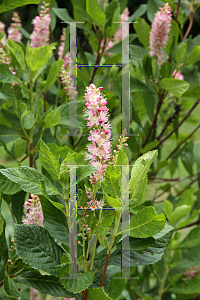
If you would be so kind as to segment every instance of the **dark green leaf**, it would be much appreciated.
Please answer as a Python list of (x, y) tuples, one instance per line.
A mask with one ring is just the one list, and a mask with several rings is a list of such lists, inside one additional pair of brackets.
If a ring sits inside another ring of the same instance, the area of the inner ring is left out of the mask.
[(40, 199), (42, 207), (44, 218), (44, 225), (45, 227), (51, 235), (59, 241), (68, 246), (69, 246), (69, 232), (67, 222), (67, 220), (64, 214), (57, 208), (44, 196), (40, 196)]
[(149, 36), (151, 28), (150, 27), (146, 21), (142, 18), (139, 18), (135, 21), (138, 22), (133, 24), (135, 25), (133, 25), (136, 32), (139, 40), (142, 44), (142, 45), (148, 49), (149, 47)]
[[(19, 137), (19, 133), (15, 130), (14, 129), (0, 124), (0, 140), (1, 140), (6, 144), (12, 141), (13, 141)], [(1, 142), (0, 144), (1, 146)]]
[(50, 180), (33, 168), (22, 166), (24, 167), (14, 168), (0, 169), (0, 173), (1, 173), (12, 181), (18, 184), (22, 190), (31, 193), (38, 195), (42, 195), (42, 193), (40, 189), (40, 180), (44, 181), (44, 182), (48, 195), (54, 195), (59, 194), (58, 190), (54, 187)]
[(53, 66), (52, 64), (50, 70), (48, 74), (46, 82), (44, 87), (45, 91), (49, 89), (54, 83), (56, 80), (62, 66), (64, 61), (63, 60), (59, 60), (59, 61), (54, 62)]
[(0, 13), (10, 10), (15, 9), (15, 8), (29, 4), (37, 4), (41, 1), (37, 0), (9, 0), (7, 1), (2, 1), (0, 5)]
[(4, 290), (6, 294), (7, 295), (12, 299), (16, 299), (27, 300), (18, 290), (16, 285), (13, 279), (8, 277), (5, 277), (3, 284), (4, 284)]
[(20, 120), (19, 120), (18, 116), (14, 113), (7, 109), (7, 110), (2, 108), (1, 111), (2, 114), (5, 120), (6, 120), (11, 124), (14, 126), (19, 127), (21, 126)]
[(59, 282), (57, 278), (52, 276), (44, 276), (35, 270), (25, 270), (21, 272), (19, 273), (21, 274), (16, 275), (15, 281), (18, 281), (35, 289), (43, 293), (57, 297), (69, 297), (69, 298), (73, 297), (73, 294), (67, 291), (62, 286)]
[(18, 224), (21, 224), (23, 212), (24, 207), (23, 206), (25, 200), (26, 192), (25, 192), (21, 190), (22, 191), (20, 191), (14, 195), (12, 195), (12, 210)]
[(57, 245), (46, 229), (40, 226), (36, 225), (15, 225), (15, 241), (16, 249), (17, 253), (22, 260), (26, 263), (28, 263), (31, 267), (35, 268), (52, 275), (57, 276), (57, 272), (56, 267), (57, 265), (61, 264), (61, 260), (63, 252), (60, 246)]

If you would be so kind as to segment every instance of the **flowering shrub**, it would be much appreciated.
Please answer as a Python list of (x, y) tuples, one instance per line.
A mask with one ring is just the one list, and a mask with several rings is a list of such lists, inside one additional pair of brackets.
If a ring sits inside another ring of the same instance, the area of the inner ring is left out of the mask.
[[(0, 143), (1, 163), (7, 165), (7, 161), (2, 159), (5, 153), (10, 157), (9, 167), (0, 166), (0, 299), (58, 299), (88, 300), (129, 299), (189, 299), (199, 294), (199, 192), (200, 144), (197, 131), (200, 127), (198, 120), (199, 88), (199, 36), (189, 36), (199, 4), (195, 1), (171, 1), (164, 3), (150, 0), (133, 11), (133, 4), (127, 1), (71, 0), (73, 9), (70, 13), (64, 8), (57, 7), (56, 1), (49, 1), (27, 0), (27, 4), (38, 4), (38, 14), (33, 21), (33, 31), (28, 33), (22, 13), (16, 11), (12, 15), (2, 15), (0, 26)], [(0, 5), (0, 13), (9, 9), (17, 9), (17, 5), (24, 5), (23, 1), (9, 0), (9, 8), (4, 0)], [(76, 75), (70, 71), (74, 50), (72, 44), (77, 46)], [(129, 20), (136, 23), (130, 25), (129, 44), (125, 35), (125, 24)], [(71, 33), (71, 22), (76, 22), (77, 37)], [(66, 22), (62, 31), (56, 26), (60, 20)], [(187, 232), (181, 230), (187, 227)], [(9, 207), (8, 214), (5, 207)]]

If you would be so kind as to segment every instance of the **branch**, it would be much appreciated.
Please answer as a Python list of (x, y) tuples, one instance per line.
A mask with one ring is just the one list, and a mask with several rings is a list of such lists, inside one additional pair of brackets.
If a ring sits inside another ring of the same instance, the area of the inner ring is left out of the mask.
[(190, 227), (200, 224), (200, 219), (194, 222), (184, 226), (180, 228), (175, 229), (175, 231), (179, 230)]
[(100, 284), (99, 288), (100, 287), (104, 286), (103, 285), (106, 273), (109, 260), (110, 254), (110, 252), (109, 252), (106, 257), (106, 259), (103, 272)]
[(190, 20), (188, 28), (183, 38), (184, 41), (188, 36), (193, 24), (193, 12), (191, 12), (189, 16)]
[(176, 147), (168, 156), (165, 160), (167, 160), (175, 153), (177, 149), (189, 139), (200, 127), (200, 124), (199, 124), (190, 135), (189, 135), (178, 145)]
[(143, 149), (147, 143), (147, 142), (154, 127), (155, 125), (156, 127), (157, 117), (163, 102), (163, 97), (161, 97), (158, 103), (156, 113), (154, 117), (154, 119), (148, 134), (142, 147)]
[(199, 103), (200, 102), (200, 98), (199, 100), (198, 98), (192, 107), (188, 112), (184, 118), (182, 120), (171, 132), (171, 133), (168, 134), (164, 139), (159, 142), (158, 146), (157, 146), (154, 148), (150, 150), (153, 150), (162, 144), (165, 141), (176, 131), (189, 116)]
[[(102, 35), (101, 34), (101, 38), (100, 38), (98, 47), (97, 56), (96, 60), (95, 65), (97, 65), (100, 63), (101, 57), (104, 52), (106, 45), (106, 38), (105, 38), (103, 47), (101, 52), (100, 53), (100, 48), (102, 39)], [(90, 84), (93, 82), (95, 74), (98, 68), (99, 67), (95, 66), (94, 69), (89, 85)]]
[(181, 1), (182, 0), (178, 0), (177, 8), (176, 11), (176, 15), (175, 20), (177, 23), (178, 14)]

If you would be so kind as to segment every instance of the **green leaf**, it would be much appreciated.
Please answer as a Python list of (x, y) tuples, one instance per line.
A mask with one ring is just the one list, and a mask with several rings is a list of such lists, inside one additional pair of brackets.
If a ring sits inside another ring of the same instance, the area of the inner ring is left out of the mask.
[(185, 57), (187, 54), (187, 44), (182, 42), (182, 43), (179, 44), (177, 48), (176, 55), (176, 61), (177, 65), (181, 63), (185, 58)]
[(19, 120), (18, 116), (14, 113), (7, 109), (3, 109), (2, 107), (1, 111), (2, 115), (3, 115), (4, 119), (14, 126), (19, 127), (21, 126), (20, 120)]
[(189, 218), (183, 221), (181, 221), (178, 225), (177, 227), (176, 225), (176, 229), (184, 227), (189, 224), (196, 219), (199, 214), (198, 210), (193, 210)]
[(113, 211), (109, 211), (103, 210), (102, 215), (102, 217), (101, 226), (105, 227), (109, 227), (112, 223), (114, 218), (115, 212)]
[(142, 238), (151, 237), (158, 233), (159, 232), (164, 228), (166, 221), (165, 216), (162, 212), (159, 216), (157, 214), (154, 207), (145, 207), (145, 208), (138, 212), (130, 222), (130, 236), (138, 238)]
[(67, 9), (61, 8), (52, 8), (53, 12), (57, 15), (57, 17), (64, 21), (70, 21), (68, 22), (73, 21), (74, 21), (73, 18), (72, 19), (68, 13)]
[(57, 245), (46, 229), (40, 226), (36, 225), (15, 225), (15, 241), (16, 249), (17, 253), (22, 260), (27, 263), (32, 267), (40, 270), (55, 276), (57, 276), (57, 272), (56, 267), (57, 265), (61, 264), (61, 260), (63, 252), (60, 246)]
[(65, 208), (63, 204), (56, 202), (51, 200), (46, 191), (46, 190), (45, 186), (44, 181), (41, 180), (40, 188), (43, 194), (51, 203), (52, 204), (63, 213), (66, 215), (64, 208)]
[(194, 85), (196, 86), (191, 89), (183, 93), (181, 97), (191, 98), (193, 99), (197, 99), (199, 97), (200, 91), (200, 84), (196, 85)]
[(1, 226), (2, 224), (3, 228), (2, 232), (0, 236), (0, 258), (1, 256), (4, 262), (4, 266), (7, 262), (8, 258), (8, 248), (6, 239), (5, 234), (5, 222), (3, 218), (2, 217), (1, 215), (1, 220), (2, 218), (4, 222), (1, 221)]
[(21, 46), (16, 42), (12, 40), (8, 39), (7, 41), (7, 45), (9, 49), (16, 59), (22, 70), (26, 70), (26, 68), (24, 52)]
[[(155, 241), (155, 239), (151, 237), (147, 238), (137, 238), (129, 237), (130, 249), (131, 250), (142, 250), (147, 248), (151, 246)], [(121, 249), (121, 241), (117, 243), (116, 247)]]
[(22, 126), (26, 129), (31, 129), (33, 127), (34, 123), (34, 112), (29, 110), (26, 114), (23, 114), (21, 119), (22, 123)]
[(21, 138), (19, 138), (19, 140), (18, 138), (14, 144), (14, 151), (16, 155), (18, 158), (22, 156), (25, 152), (27, 147), (27, 141)]
[(105, 246), (105, 242), (104, 240), (106, 236), (106, 232), (105, 228), (99, 225), (97, 225), (96, 229), (97, 227), (97, 233), (98, 239), (100, 243), (104, 248)]
[(142, 200), (144, 192), (146, 187), (147, 181), (147, 175), (146, 175), (142, 177), (143, 178), (139, 180), (136, 185), (135, 188), (131, 194), (130, 199), (130, 208), (133, 208), (139, 204)]
[[(154, 236), (155, 241), (153, 243), (150, 247), (145, 249), (146, 250), (134, 250), (136, 251), (131, 250), (130, 253), (130, 261), (126, 258), (127, 259), (127, 263), (125, 263), (125, 266), (131, 266), (146, 265), (153, 264), (160, 260), (165, 252), (166, 249), (169, 243), (173, 233), (173, 228), (170, 226), (166, 224), (164, 228), (164, 229)], [(121, 267), (121, 249), (117, 249), (117, 250), (113, 252), (110, 256), (109, 263), (109, 265), (116, 265)], [(101, 261), (102, 265), (106, 262), (104, 257)], [(124, 251), (123, 256), (126, 257), (128, 252)]]
[(151, 28), (150, 27), (146, 21), (142, 18), (139, 18), (135, 20), (138, 22), (133, 24), (133, 25), (136, 32), (139, 40), (142, 44), (142, 45), (148, 49), (149, 47), (149, 36)]
[(51, 152), (46, 144), (41, 140), (40, 143), (40, 147), (39, 156), (41, 164), (48, 172), (51, 176), (57, 180), (58, 180), (60, 169), (60, 165), (57, 159)]
[[(71, 101), (66, 104), (62, 105), (58, 108), (60, 111), (61, 118), (60, 123), (61, 125), (65, 125), (69, 126), (69, 112), (71, 117), (70, 123), (71, 122), (70, 126), (77, 128), (85, 128), (86, 121), (85, 120), (83, 116), (83, 110), (85, 107), (86, 100), (80, 100), (78, 101)], [(76, 109), (75, 109), (77, 106), (77, 112)]]
[(7, 1), (2, 1), (0, 5), (0, 13), (10, 10), (29, 4), (37, 4), (41, 1), (37, 0), (9, 0)]
[(122, 204), (120, 200), (119, 202), (119, 200), (109, 196), (104, 192), (103, 191), (104, 199), (108, 205), (110, 207), (119, 208), (117, 207), (122, 207)]
[(40, 184), (41, 180), (44, 181), (44, 182), (48, 195), (53, 195), (60, 194), (56, 188), (50, 181), (50, 180), (33, 168), (32, 168), (24, 166), (22, 167), (14, 168), (0, 169), (0, 173), (2, 174), (12, 181), (18, 184), (22, 190), (31, 193), (38, 195), (42, 195), (42, 193), (40, 189)]
[(15, 281), (18, 281), (30, 287), (32, 287), (42, 293), (45, 293), (52, 296), (59, 297), (69, 297), (69, 298), (73, 297), (73, 294), (67, 291), (62, 286), (56, 277), (52, 276), (44, 276), (35, 270), (25, 270), (15, 276)]
[(174, 95), (175, 97), (179, 97), (189, 88), (190, 84), (187, 82), (186, 81), (172, 78), (163, 78), (159, 83), (160, 87), (166, 90), (170, 93)]
[(129, 163), (128, 158), (126, 154), (123, 150), (120, 150), (117, 155), (117, 156), (116, 160), (115, 165), (120, 165), (118, 166), (124, 165), (128, 165)]
[[(130, 194), (132, 195), (136, 186), (137, 183), (146, 175), (151, 164), (154, 161), (158, 154), (158, 151), (156, 150), (152, 150), (154, 151), (151, 151), (138, 158), (134, 164), (134, 165), (131, 172), (130, 187)], [(132, 199), (132, 196), (131, 197)]]
[(143, 154), (151, 150), (152, 149), (153, 149), (159, 145), (159, 141), (156, 139), (152, 142), (151, 142), (144, 147), (140, 152), (142, 153), (140, 154)]
[(45, 45), (41, 47), (33, 48), (31, 48), (29, 43), (27, 43), (26, 50), (26, 61), (27, 65), (31, 71), (31, 72), (34, 76), (40, 68), (46, 63), (47, 63), (50, 58), (53, 49), (55, 49), (55, 44)]
[(200, 293), (200, 279), (198, 278), (193, 278), (193, 279), (185, 281), (185, 282), (180, 281), (179, 283), (176, 283), (176, 285), (170, 288), (169, 291), (176, 293), (185, 294), (193, 294)]
[(197, 165), (198, 169), (200, 169), (200, 141), (197, 141), (194, 145), (194, 159)]
[(77, 177), (77, 182), (78, 182), (84, 179), (97, 172), (98, 171), (97, 168), (92, 165), (89, 165), (85, 166), (80, 166), (78, 167), (76, 172), (78, 173), (76, 173)]
[(105, 179), (103, 183), (102, 184), (103, 189), (106, 194), (109, 194), (114, 198), (120, 199), (121, 197), (122, 185), (122, 180), (121, 167), (116, 167), (110, 164), (109, 164), (106, 170), (105, 175)]
[(10, 195), (14, 194), (20, 191), (20, 189), (19, 185), (13, 182), (7, 178), (2, 174), (0, 172), (0, 193), (2, 193)]
[(4, 226), (4, 220), (0, 214), (0, 238), (3, 232)]
[(107, 37), (111, 38), (116, 31), (117, 31), (119, 27), (119, 23), (113, 23), (115, 22), (119, 22), (121, 21), (120, 12), (120, 7), (118, 6), (114, 11), (114, 15), (112, 10), (112, 14), (113, 18), (112, 16), (111, 26), (108, 26), (106, 29), (106, 33)]
[(182, 205), (178, 207), (172, 212), (172, 213), (169, 220), (171, 222), (169, 223), (173, 225), (180, 220), (190, 212), (191, 208), (191, 206), (186, 205)]
[(49, 201), (46, 197), (42, 195), (40, 198), (41, 203), (44, 217), (44, 221), (43, 222), (45, 227), (51, 235), (59, 241), (67, 246), (69, 246), (69, 233), (66, 216), (63, 213), (59, 208), (55, 207), (52, 202), (57, 203), (54, 201)]
[(44, 88), (46, 92), (52, 85), (53, 85), (56, 80), (62, 66), (64, 61), (62, 59), (57, 61), (52, 65), (51, 66), (50, 71), (49, 71), (46, 82)]
[(192, 176), (193, 174), (193, 144), (191, 141), (190, 143), (186, 143), (185, 146), (184, 150), (181, 153), (181, 160), (184, 166), (188, 173)]
[(188, 248), (195, 247), (200, 245), (200, 241), (199, 237), (200, 231), (200, 227), (196, 227), (194, 228), (193, 228), (185, 238), (176, 248)]
[(97, 5), (97, 0), (86, 0), (86, 11), (90, 16), (95, 23), (97, 23), (98, 26), (103, 26), (105, 22), (106, 19), (106, 15), (102, 12), (98, 4)]
[(85, 260), (85, 256), (83, 255), (81, 256), (77, 259), (77, 265), (82, 266), (84, 264)]
[(144, 92), (150, 94), (148, 93), (152, 93), (151, 91), (146, 84), (142, 82), (136, 78), (135, 78), (131, 76), (130, 81), (130, 91), (133, 92), (138, 92), (136, 91)]
[[(119, 295), (121, 295), (122, 292), (125, 288), (126, 283), (126, 279), (120, 278), (121, 279), (117, 279), (111, 278), (110, 283), (109, 292), (109, 296), (113, 298), (117, 299)], [(115, 276), (115, 277), (120, 277), (121, 275), (119, 272), (118, 276), (117, 275), (116, 273)]]
[(22, 296), (22, 295), (18, 290), (17, 286), (16, 286), (14, 281), (13, 279), (9, 277), (5, 277), (3, 284), (4, 290), (6, 294), (6, 295), (10, 296), (11, 299), (15, 299), (28, 300)]
[(55, 110), (53, 111), (48, 113), (45, 118), (45, 128), (49, 128), (53, 126), (55, 126), (59, 124), (61, 119), (60, 115), (60, 111), (59, 110)]
[(9, 83), (16, 83), (22, 85), (22, 83), (20, 79), (18, 79), (18, 77), (11, 72), (6, 64), (0, 64), (0, 82)]
[(127, 22), (131, 22), (134, 21), (145, 13), (147, 9), (147, 5), (145, 4), (141, 4), (137, 10), (131, 15), (127, 21)]
[[(1, 140), (6, 144), (17, 139), (19, 137), (19, 133), (15, 130), (14, 129), (0, 124), (0, 140)], [(1, 146), (1, 142), (0, 144)]]
[[(81, 273), (77, 273), (77, 278), (75, 274), (73, 279), (59, 279), (61, 283), (66, 289), (67, 290), (74, 293), (80, 293), (80, 292), (85, 290), (86, 289), (92, 284), (94, 275), (93, 271), (87, 271), (89, 272)], [(69, 271), (68, 268), (65, 267), (65, 265), (60, 265), (56, 267), (58, 268), (57, 269), (59, 277), (69, 277)], [(70, 274), (72, 276), (73, 278), (73, 274)]]
[(162, 5), (161, 1), (157, 0), (148, 0), (147, 7), (147, 16), (150, 22), (154, 22), (153, 21), (155, 17), (155, 13), (160, 9), (158, 8), (162, 6)]
[(98, 288), (89, 288), (88, 291), (88, 300), (112, 300), (112, 298), (111, 298), (105, 293), (104, 288), (105, 287), (102, 287)]
[(170, 220), (173, 209), (173, 205), (170, 201), (166, 200), (164, 200), (164, 207), (166, 215), (168, 219), (169, 220)]
[(12, 196), (12, 210), (18, 224), (21, 224), (22, 218), (24, 207), (23, 205), (25, 200), (26, 192), (25, 192), (22, 190), (17, 193), (13, 195)]
[(200, 46), (195, 46), (195, 47), (187, 58), (186, 63), (185, 61), (184, 66), (188, 65), (192, 65), (199, 61), (200, 59)]

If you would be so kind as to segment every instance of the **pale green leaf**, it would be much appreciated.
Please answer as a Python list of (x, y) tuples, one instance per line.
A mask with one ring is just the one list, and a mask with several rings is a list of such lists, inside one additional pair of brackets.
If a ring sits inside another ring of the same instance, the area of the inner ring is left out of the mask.
[(64, 61), (62, 59), (57, 61), (52, 65), (51, 66), (50, 71), (49, 71), (46, 82), (44, 87), (45, 91), (49, 89), (54, 83), (56, 80), (62, 66)]
[(40, 147), (39, 156), (41, 164), (47, 171), (51, 176), (57, 180), (59, 176), (60, 168), (60, 164), (57, 159), (51, 152), (46, 144), (41, 140), (40, 143)]
[(138, 22), (133, 24), (133, 25), (136, 32), (139, 40), (142, 44), (142, 45), (148, 49), (149, 47), (149, 36), (151, 28), (150, 27), (146, 21), (142, 18), (139, 18), (135, 21)]
[(120, 200), (119, 202), (119, 200), (109, 196), (104, 192), (103, 191), (104, 199), (110, 208), (111, 207), (117, 208), (122, 207), (122, 204)]
[(130, 236), (138, 238), (142, 238), (151, 237), (158, 233), (159, 232), (164, 228), (166, 221), (165, 215), (162, 212), (159, 216), (156, 212), (154, 207), (145, 207), (145, 208), (139, 211), (130, 222)]
[(88, 14), (92, 19), (92, 20), (100, 26), (104, 26), (102, 25), (104, 24), (106, 19), (106, 15), (102, 12), (97, 2), (97, 0), (86, 0), (86, 11)]
[(21, 46), (16, 42), (10, 39), (7, 40), (7, 45), (9, 49), (12, 53), (16, 59), (18, 63), (19, 64), (21, 69), (24, 70), (26, 69), (25, 59), (24, 52)]
[(28, 4), (37, 4), (41, 1), (37, 0), (3, 0), (2, 2), (1, 0), (0, 7), (0, 13), (10, 10), (14, 9), (18, 7), (24, 6)]
[(160, 87), (164, 89), (175, 96), (175, 97), (179, 97), (182, 96), (183, 93), (187, 91), (190, 85), (189, 83), (183, 80), (176, 79), (172, 78), (163, 78), (159, 83)]
[(32, 111), (28, 111), (27, 113), (23, 114), (21, 119), (22, 123), (22, 126), (26, 129), (31, 129), (33, 127), (34, 123), (34, 112)]
[[(14, 129), (0, 124), (0, 140), (1, 140), (6, 144), (17, 139), (19, 137), (19, 133), (15, 130)], [(0, 144), (1, 146), (1, 142)]]
[(178, 207), (172, 212), (172, 213), (170, 217), (170, 224), (174, 225), (175, 223), (179, 221), (190, 212), (191, 208), (191, 206), (186, 205), (182, 205)]
[(89, 288), (88, 291), (88, 300), (112, 300), (112, 298), (108, 297), (110, 296), (106, 294), (104, 290), (104, 287), (99, 287), (101, 288)]
[(187, 58), (186, 63), (185, 61), (184, 66), (187, 65), (192, 65), (199, 61), (200, 59), (200, 46), (195, 46), (195, 47)]
[(55, 126), (59, 124), (61, 119), (60, 115), (60, 111), (59, 110), (55, 110), (51, 112), (50, 112), (46, 115), (44, 123), (45, 123), (45, 128), (49, 128), (53, 126)]

